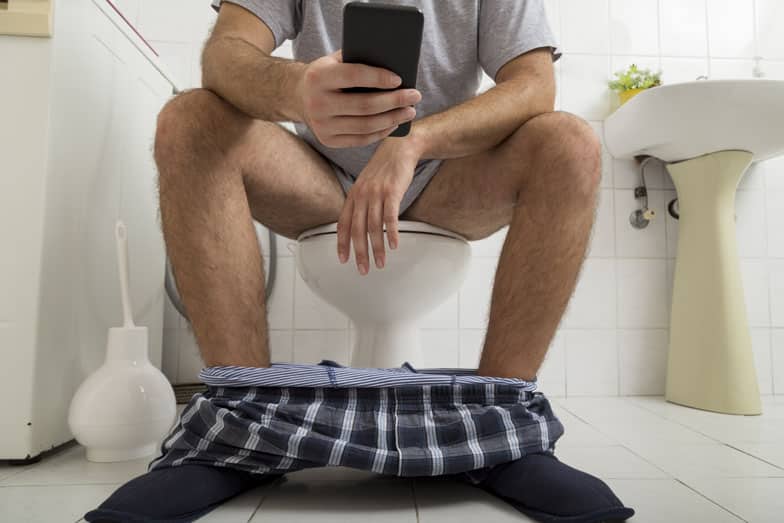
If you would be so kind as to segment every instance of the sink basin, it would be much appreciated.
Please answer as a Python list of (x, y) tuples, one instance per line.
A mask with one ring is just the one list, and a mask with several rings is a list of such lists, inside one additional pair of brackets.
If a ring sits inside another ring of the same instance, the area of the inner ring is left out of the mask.
[(605, 120), (605, 145), (615, 158), (650, 156), (663, 160), (678, 193), (679, 213), (679, 236), (672, 297), (665, 397), (668, 401), (701, 409), (731, 414), (761, 414), (761, 406), (738, 258), (734, 205), (738, 183), (752, 162), (784, 154), (784, 81), (760, 80), (696, 81), (659, 87), (640, 93)]
[(641, 92), (605, 120), (606, 149), (616, 158), (629, 158), (642, 155), (652, 156), (667, 162), (680, 161), (723, 150), (740, 150), (752, 152), (754, 162), (784, 154), (784, 81), (749, 79), (745, 80), (708, 80), (661, 86)]

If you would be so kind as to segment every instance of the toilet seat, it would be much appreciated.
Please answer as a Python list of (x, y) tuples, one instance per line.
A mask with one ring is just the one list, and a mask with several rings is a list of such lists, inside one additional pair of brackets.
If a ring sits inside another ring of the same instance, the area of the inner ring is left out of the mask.
[[(414, 233), (429, 234), (451, 238), (464, 241), (468, 241), (464, 237), (454, 232), (422, 222), (415, 221), (399, 220), (398, 225), (398, 231), (401, 233), (405, 232)], [(320, 226), (304, 231), (297, 237), (297, 241), (301, 241), (311, 237), (329, 234), (336, 234), (337, 230), (337, 222), (332, 223)]]

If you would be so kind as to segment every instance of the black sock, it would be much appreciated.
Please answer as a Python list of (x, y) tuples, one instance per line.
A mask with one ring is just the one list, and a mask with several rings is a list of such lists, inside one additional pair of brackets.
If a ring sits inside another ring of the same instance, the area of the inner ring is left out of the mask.
[(281, 475), (270, 475), (254, 474), (233, 469), (199, 465), (184, 465), (175, 467), (153, 470), (135, 478), (124, 484), (97, 508), (84, 515), (85, 520), (92, 523), (183, 523), (195, 520), (229, 499), (252, 488), (273, 481)]
[(624, 506), (607, 484), (598, 478), (573, 468), (561, 462), (552, 454), (529, 454), (518, 460), (483, 470), (475, 471), (469, 475), (480, 480), (477, 486), (501, 498), (528, 516), (545, 523), (592, 523), (624, 521), (634, 515), (634, 510)]

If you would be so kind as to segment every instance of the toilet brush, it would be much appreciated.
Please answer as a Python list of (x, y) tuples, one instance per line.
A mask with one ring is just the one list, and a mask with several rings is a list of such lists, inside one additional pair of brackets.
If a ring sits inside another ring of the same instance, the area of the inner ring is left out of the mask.
[(148, 352), (148, 328), (136, 325), (133, 321), (129, 285), (127, 231), (123, 222), (118, 220), (115, 227), (115, 235), (124, 322), (123, 326), (109, 328), (105, 362), (81, 384), (71, 402), (68, 419), (69, 426), (76, 440), (86, 448), (87, 460), (98, 462), (124, 461), (153, 456), (166, 433), (172, 427), (176, 413), (176, 401), (171, 385), (160, 371), (150, 363)]

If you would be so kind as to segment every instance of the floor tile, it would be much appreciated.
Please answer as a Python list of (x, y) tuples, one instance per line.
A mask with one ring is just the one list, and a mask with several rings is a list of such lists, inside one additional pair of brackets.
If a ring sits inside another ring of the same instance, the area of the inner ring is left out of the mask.
[(614, 421), (595, 425), (596, 428), (606, 434), (610, 435), (625, 446), (635, 451), (642, 448), (655, 447), (669, 448), (674, 445), (710, 445), (718, 443), (714, 440), (680, 424), (665, 419), (630, 419), (622, 422)]
[(686, 419), (690, 416), (699, 416), (705, 414), (715, 414), (709, 412), (672, 403), (666, 401), (663, 396), (636, 396), (627, 398), (629, 402), (656, 413), (666, 418), (675, 420)]
[(614, 479), (606, 481), (625, 505), (635, 510), (635, 515), (628, 523), (663, 523), (686, 522), (701, 523), (705, 522), (716, 523), (737, 523), (743, 521), (729, 512), (677, 481), (673, 480)]
[(568, 398), (561, 401), (562, 407), (575, 416), (589, 424), (594, 428), (614, 441), (634, 450), (640, 447), (656, 446), (662, 444), (684, 443), (699, 444), (711, 444), (715, 441), (676, 422), (665, 418), (658, 414), (636, 404), (628, 398), (604, 397), (606, 398)]
[(784, 441), (784, 419), (771, 419), (759, 417), (719, 415), (721, 418), (709, 417), (696, 417), (690, 420), (685, 420), (683, 424), (702, 434), (719, 441), (743, 441), (760, 443)]
[(5, 464), (0, 464), (0, 484), (2, 484), (2, 481), (24, 470), (24, 468), (16, 466), (12, 466)]
[(784, 469), (784, 442), (770, 443), (738, 442), (729, 442), (726, 444), (774, 465)]
[(759, 416), (741, 416), (717, 413), (681, 406), (666, 402), (662, 399), (646, 398), (635, 398), (631, 401), (670, 420), (674, 421), (717, 441), (729, 441), (772, 442), (784, 440), (784, 406), (771, 402), (763, 403), (763, 414)]
[(198, 523), (244, 523), (250, 520), (269, 493), (269, 490), (274, 487), (265, 485), (249, 491), (228, 501), (203, 517), (198, 519)]
[(439, 480), (423, 480), (417, 479), (414, 484), (415, 493), (419, 519), (419, 523), (448, 523), (485, 521), (495, 523), (525, 523), (534, 521), (518, 511), (500, 499), (489, 494), (477, 488), (458, 482)]
[(0, 521), (19, 523), (65, 522), (69, 523), (77, 521), (86, 512), (97, 506), (116, 489), (118, 485), (101, 485), (65, 485), (43, 486), (10, 486), (0, 487)]
[(100, 484), (115, 484), (122, 483), (131, 478), (146, 472), (150, 458), (125, 462), (111, 463), (94, 463), (86, 460), (84, 446), (73, 446), (51, 455), (45, 456), (40, 462), (26, 467), (19, 473), (0, 481), (0, 486)]
[(571, 413), (589, 423), (596, 424), (613, 421), (627, 421), (631, 418), (638, 419), (660, 419), (657, 415), (637, 405), (625, 397), (569, 397), (558, 401), (562, 406)]
[(774, 396), (762, 396), (762, 409), (763, 411), (762, 416), (770, 419), (784, 419), (784, 395)]
[(660, 469), (636, 455), (629, 450), (621, 446), (610, 446), (606, 447), (582, 448), (563, 448), (556, 451), (556, 456), (563, 462), (580, 470), (588, 472), (603, 479), (647, 479), (668, 478), (667, 474)]
[(344, 467), (319, 467), (317, 468), (310, 468), (287, 474), (286, 477), (288, 481), (337, 481), (342, 480), (361, 481), (375, 479), (389, 479), (395, 476), (385, 476), (366, 471)]
[(613, 438), (600, 432), (564, 409), (555, 408), (555, 413), (564, 426), (564, 433), (559, 439), (556, 444), (558, 449), (566, 447), (585, 447), (606, 446), (618, 443)]
[(784, 470), (773, 466), (740, 451), (722, 444), (700, 445), (681, 444), (669, 446), (663, 445), (634, 449), (637, 453), (666, 472), (679, 479), (695, 477), (784, 477)]
[(372, 480), (361, 481), (313, 481), (289, 480), (271, 489), (254, 516), (250, 523), (284, 523), (288, 522), (305, 523), (366, 523), (369, 519), (376, 523), (416, 523), (416, 513), (411, 482), (407, 480)]
[[(625, 503), (638, 511), (632, 522), (771, 522), (781, 520), (784, 480), (784, 397), (763, 396), (763, 416), (729, 416), (667, 403), (660, 397), (609, 397), (551, 398), (554, 411), (567, 430), (556, 446), (556, 453), (564, 462), (604, 479)], [(372, 523), (418, 521), (428, 523), (474, 521), (491, 521), (495, 523), (531, 521), (507, 504), (476, 488), (452, 481), (433, 479), (411, 481), (340, 467), (307, 469), (289, 475), (285, 481), (245, 493), (198, 520), (210, 523), (260, 522), (345, 523), (379, 520)], [(86, 462), (83, 447), (73, 446), (28, 467), (0, 466), (0, 521), (75, 521), (106, 498), (120, 484), (145, 471), (148, 461), (102, 464)]]
[(784, 478), (699, 478), (686, 481), (688, 485), (750, 523), (776, 523), (781, 521), (784, 513)]

